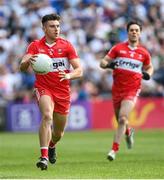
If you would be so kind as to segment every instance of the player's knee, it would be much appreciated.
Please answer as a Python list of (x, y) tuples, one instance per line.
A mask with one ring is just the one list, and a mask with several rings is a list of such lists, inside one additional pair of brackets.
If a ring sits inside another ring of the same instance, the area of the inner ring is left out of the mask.
[(52, 114), (50, 112), (47, 112), (43, 113), (42, 117), (43, 121), (48, 122), (46, 123), (51, 122), (52, 122)]
[(128, 124), (128, 118), (124, 115), (125, 116), (120, 116), (119, 119), (119, 124), (124, 125)]
[(55, 139), (55, 141), (59, 141), (62, 137), (64, 135), (64, 131), (56, 131), (53, 135), (53, 139)]

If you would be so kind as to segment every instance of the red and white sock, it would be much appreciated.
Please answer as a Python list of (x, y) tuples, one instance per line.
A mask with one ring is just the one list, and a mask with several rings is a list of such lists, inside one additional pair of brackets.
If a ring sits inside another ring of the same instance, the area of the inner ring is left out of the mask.
[(119, 150), (119, 144), (117, 142), (113, 142), (112, 149), (113, 150), (116, 152)]
[(48, 147), (42, 147), (40, 148), (41, 152), (41, 156), (42, 158), (46, 158), (48, 161)]
[(55, 148), (55, 143), (51, 140), (49, 144), (49, 148)]
[(130, 132), (131, 128), (127, 128), (125, 132), (125, 135), (129, 136), (130, 134)]

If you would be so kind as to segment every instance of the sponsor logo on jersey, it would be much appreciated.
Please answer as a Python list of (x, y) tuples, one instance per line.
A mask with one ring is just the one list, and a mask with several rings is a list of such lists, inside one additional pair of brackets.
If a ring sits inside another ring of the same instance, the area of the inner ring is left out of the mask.
[(61, 62), (53, 62), (53, 67), (54, 69), (58, 69), (58, 67), (60, 67), (65, 66), (64, 61), (59, 61)]
[(129, 70), (134, 72), (141, 73), (142, 71), (142, 69), (143, 63), (137, 60), (132, 59), (128, 58), (118, 58), (115, 60), (116, 64), (116, 68), (118, 69), (122, 69)]
[(70, 65), (67, 58), (65, 57), (61, 57), (63, 58), (52, 58), (53, 63), (53, 67), (52, 72), (54, 71), (65, 70), (69, 70), (70, 69)]

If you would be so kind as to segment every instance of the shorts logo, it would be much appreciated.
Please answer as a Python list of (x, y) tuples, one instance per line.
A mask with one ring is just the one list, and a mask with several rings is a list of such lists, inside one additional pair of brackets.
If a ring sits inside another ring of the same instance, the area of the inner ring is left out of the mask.
[(45, 94), (45, 90), (41, 90), (40, 92), (40, 96), (41, 95)]
[(69, 110), (66, 110), (65, 113), (69, 113)]

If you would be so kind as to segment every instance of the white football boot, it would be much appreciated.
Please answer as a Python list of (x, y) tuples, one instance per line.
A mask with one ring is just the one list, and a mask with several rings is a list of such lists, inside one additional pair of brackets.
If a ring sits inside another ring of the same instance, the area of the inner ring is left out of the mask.
[(116, 152), (113, 150), (109, 151), (109, 152), (107, 156), (107, 159), (111, 161), (113, 161), (114, 160), (116, 156)]

